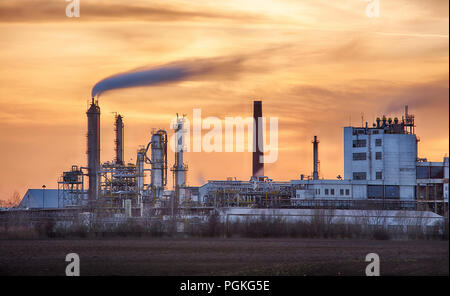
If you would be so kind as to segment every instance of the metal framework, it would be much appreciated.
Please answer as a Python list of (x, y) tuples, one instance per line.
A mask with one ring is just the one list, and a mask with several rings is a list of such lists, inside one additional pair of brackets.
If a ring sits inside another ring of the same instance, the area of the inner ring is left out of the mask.
[(58, 207), (76, 206), (80, 206), (84, 205), (87, 199), (87, 193), (84, 188), (84, 176), (88, 174), (83, 173), (82, 168), (75, 165), (73, 165), (70, 171), (63, 172), (61, 176), (58, 181)]

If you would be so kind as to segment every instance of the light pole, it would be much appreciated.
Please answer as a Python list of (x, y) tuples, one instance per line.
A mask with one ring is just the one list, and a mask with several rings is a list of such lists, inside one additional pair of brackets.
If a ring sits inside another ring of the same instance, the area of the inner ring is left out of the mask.
[(43, 197), (43, 202), (42, 203), (43, 207), (42, 208), (46, 207), (45, 206), (45, 196), (44, 192), (45, 192), (46, 185), (42, 185), (42, 189), (43, 189), (42, 193)]

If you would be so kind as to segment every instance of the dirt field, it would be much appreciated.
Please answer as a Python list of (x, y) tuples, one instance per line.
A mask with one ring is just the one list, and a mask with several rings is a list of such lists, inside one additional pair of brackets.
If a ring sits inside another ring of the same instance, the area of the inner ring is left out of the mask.
[(69, 253), (78, 253), (80, 257), (81, 275), (363, 275), (367, 264), (364, 260), (367, 253), (377, 253), (380, 257), (381, 275), (449, 275), (449, 241), (392, 241), (293, 239), (204, 239), (134, 239), (80, 240), (0, 240), (0, 275), (65, 275), (65, 256)]

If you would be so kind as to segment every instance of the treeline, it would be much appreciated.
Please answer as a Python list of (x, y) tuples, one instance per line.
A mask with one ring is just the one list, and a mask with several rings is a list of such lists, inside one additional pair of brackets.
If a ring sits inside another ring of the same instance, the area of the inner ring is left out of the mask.
[(188, 224), (185, 232), (192, 236), (201, 237), (237, 237), (260, 238), (275, 238), (280, 237), (303, 238), (318, 238), (367, 239), (387, 240), (390, 239), (439, 239), (448, 240), (449, 229), (447, 220), (434, 226), (423, 227), (414, 225), (410, 225), (403, 227), (388, 227), (361, 223), (355, 224), (331, 223), (329, 218), (318, 216), (313, 217), (310, 221), (302, 221), (290, 222), (280, 217), (266, 216), (262, 216), (258, 218), (247, 218), (225, 223), (220, 222), (217, 216), (210, 216), (208, 223), (200, 224)]
[(370, 239), (384, 240), (393, 239), (439, 239), (448, 240), (449, 229), (447, 220), (434, 226), (421, 227), (416, 225), (409, 225), (402, 227), (388, 227), (368, 224), (363, 222), (351, 224), (337, 223), (331, 223), (331, 219), (324, 216), (315, 216), (308, 221), (288, 221), (280, 217), (272, 216), (261, 216), (257, 218), (248, 218), (225, 222), (221, 221), (217, 215), (212, 215), (205, 221), (193, 219), (179, 221), (152, 219), (129, 219), (113, 223), (100, 220), (87, 222), (75, 219), (69, 223), (58, 223), (52, 220), (30, 223), (31, 221), (11, 219), (0, 224), (0, 239), (26, 239), (49, 238), (96, 238), (119, 237), (173, 237), (177, 236), (192, 237), (214, 237), (275, 238), (287, 237), (296, 238)]

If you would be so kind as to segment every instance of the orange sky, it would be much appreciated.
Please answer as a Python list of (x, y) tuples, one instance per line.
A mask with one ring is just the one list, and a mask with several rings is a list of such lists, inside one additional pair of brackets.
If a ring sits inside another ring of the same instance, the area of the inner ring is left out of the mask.
[[(86, 165), (86, 109), (92, 86), (98, 81), (113, 74), (144, 66), (150, 67), (190, 59), (201, 59), (238, 61), (222, 67), (214, 74), (157, 86), (123, 89), (105, 93), (100, 97), (102, 161), (113, 159), (113, 111), (125, 115), (125, 159), (135, 162), (137, 146), (147, 144), (152, 128), (169, 128), (170, 119), (178, 112), (191, 117), (193, 108), (201, 108), (203, 117), (251, 116), (253, 98), (263, 99), (263, 115), (279, 117), (279, 153), (277, 163), (265, 165), (266, 175), (277, 180), (297, 179), (301, 173), (310, 174), (312, 169), (312, 137), (317, 134), (320, 140), (321, 177), (332, 178), (343, 173), (343, 157), (342, 128), (350, 123), (360, 125), (362, 113), (369, 124), (379, 115), (401, 116), (405, 103), (416, 116), (416, 133), (420, 137), (419, 156), (440, 162), (449, 149), (449, 88), (449, 16), (448, 1), (399, 0), (394, 1), (380, 0), (380, 18), (368, 18), (365, 13), (367, 2), (362, 0), (320, 1), (274, 0), (180, 1), (158, 0), (129, 2), (81, 0), (81, 18), (67, 18), (65, 14), (66, 1), (61, 0), (5, 0), (0, 2), (0, 130), (1, 139), (0, 199), (7, 199), (17, 190), (22, 196), (28, 188), (57, 188), (57, 177), (73, 164)], [(228, 175), (247, 180), (251, 173), (251, 155), (247, 153), (188, 153), (185, 158), (189, 166), (188, 183), (196, 186), (210, 179), (225, 179)], [(169, 162), (173, 164), (173, 155), (169, 154)]]

